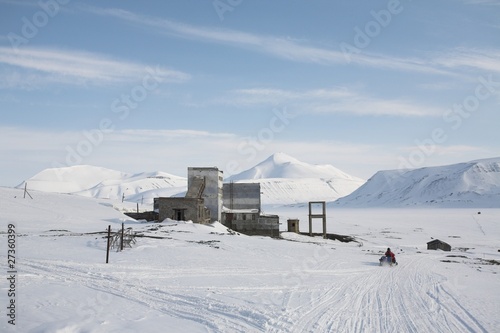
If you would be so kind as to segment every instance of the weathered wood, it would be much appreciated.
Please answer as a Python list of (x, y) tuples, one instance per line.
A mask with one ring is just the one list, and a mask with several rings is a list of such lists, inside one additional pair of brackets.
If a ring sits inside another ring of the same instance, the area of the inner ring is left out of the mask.
[(107, 245), (106, 264), (107, 263), (109, 262), (109, 252), (110, 248), (111, 232), (111, 225), (109, 225), (108, 228)]

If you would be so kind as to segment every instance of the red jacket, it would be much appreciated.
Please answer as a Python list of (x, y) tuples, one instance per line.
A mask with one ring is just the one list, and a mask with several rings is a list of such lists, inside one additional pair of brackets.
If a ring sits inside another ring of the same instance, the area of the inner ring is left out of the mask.
[(386, 251), (385, 256), (390, 256), (394, 261), (395, 257), (395, 254), (391, 251)]

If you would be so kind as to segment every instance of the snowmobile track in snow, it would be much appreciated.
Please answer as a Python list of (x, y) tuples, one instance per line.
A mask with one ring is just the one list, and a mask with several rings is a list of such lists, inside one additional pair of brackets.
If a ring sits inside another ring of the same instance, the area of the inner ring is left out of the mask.
[[(316, 289), (298, 287), (287, 289), (283, 287), (281, 296), (275, 307), (253, 304), (233, 306), (229, 303), (199, 293), (193, 293), (191, 289), (181, 290), (167, 286), (148, 288), (138, 279), (123, 274), (123, 278), (96, 270), (85, 264), (46, 260), (25, 260), (20, 267), (21, 274), (27, 274), (26, 278), (37, 276), (70, 284), (77, 284), (104, 293), (102, 299), (111, 301), (111, 296), (123, 298), (171, 316), (202, 324), (211, 332), (231, 331), (236, 332), (349, 332), (377, 331), (384, 332), (488, 332), (475, 317), (442, 285), (442, 281), (447, 278), (431, 273), (427, 268), (428, 258), (415, 256), (396, 267), (365, 266), (358, 270), (334, 272), (331, 274), (340, 275), (343, 280), (341, 285), (319, 285)], [(269, 292), (265, 287), (257, 291), (263, 294)], [(231, 288), (224, 290), (232, 297)]]

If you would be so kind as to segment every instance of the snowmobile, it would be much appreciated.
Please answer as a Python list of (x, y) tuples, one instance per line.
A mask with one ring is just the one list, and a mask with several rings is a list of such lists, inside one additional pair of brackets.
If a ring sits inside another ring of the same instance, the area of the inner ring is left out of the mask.
[(392, 258), (389, 256), (385, 256), (384, 254), (379, 260), (380, 266), (389, 266), (398, 265), (397, 260), (396, 262), (395, 257), (393, 261)]

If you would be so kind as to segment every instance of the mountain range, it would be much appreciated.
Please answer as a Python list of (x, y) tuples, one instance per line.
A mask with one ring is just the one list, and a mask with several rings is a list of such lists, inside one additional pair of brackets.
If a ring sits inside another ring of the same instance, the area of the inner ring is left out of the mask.
[(409, 170), (399, 170), (379, 171), (354, 192), (336, 201), (334, 206), (357, 207), (403, 207), (414, 206), (459, 207), (500, 207), (500, 158), (490, 158), (443, 166), (421, 168)]
[[(350, 175), (330, 165), (315, 165), (300, 161), (284, 153), (275, 153), (253, 167), (240, 173), (228, 177), (224, 182), (257, 182), (261, 184), (262, 204), (276, 205), (305, 203), (311, 201), (326, 201), (337, 207), (404, 207), (413, 206), (458, 207), (500, 207), (500, 158), (492, 158), (444, 166), (423, 168), (408, 170), (389, 170), (377, 172), (367, 181)], [(155, 197), (183, 196), (187, 188), (187, 178), (163, 172), (146, 172), (131, 174), (99, 167), (86, 165), (78, 165), (69, 167), (47, 169), (26, 180), (28, 189), (49, 192), (66, 193), (84, 196), (150, 204)], [(17, 187), (24, 187), (24, 182)]]

